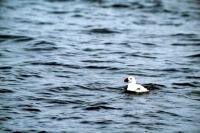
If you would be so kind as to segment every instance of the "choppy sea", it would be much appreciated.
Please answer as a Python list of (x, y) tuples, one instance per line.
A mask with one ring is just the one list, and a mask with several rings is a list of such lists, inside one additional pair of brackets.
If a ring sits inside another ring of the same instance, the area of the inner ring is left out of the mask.
[[(0, 133), (7, 133), (122, 133), (143, 132), (154, 133), (200, 133), (200, 27), (200, 0), (0, 0)], [(123, 92), (123, 78), (128, 75), (132, 75), (136, 77), (138, 83), (142, 84), (152, 89), (149, 94), (139, 95), (127, 94)]]

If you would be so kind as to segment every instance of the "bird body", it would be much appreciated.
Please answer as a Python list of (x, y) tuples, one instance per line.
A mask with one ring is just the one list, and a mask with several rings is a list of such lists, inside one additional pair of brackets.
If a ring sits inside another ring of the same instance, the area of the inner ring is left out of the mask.
[(128, 84), (125, 90), (128, 92), (143, 93), (150, 91), (149, 90), (141, 85), (140, 84), (136, 84), (136, 81), (134, 77), (130, 76), (126, 78), (125, 77), (124, 82), (127, 82)]

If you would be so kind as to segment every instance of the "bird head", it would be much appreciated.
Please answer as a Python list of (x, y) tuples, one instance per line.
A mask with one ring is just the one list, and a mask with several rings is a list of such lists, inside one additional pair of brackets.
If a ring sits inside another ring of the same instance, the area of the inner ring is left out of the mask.
[(129, 76), (125, 78), (124, 81), (124, 82), (136, 84), (136, 80), (135, 77), (131, 76)]

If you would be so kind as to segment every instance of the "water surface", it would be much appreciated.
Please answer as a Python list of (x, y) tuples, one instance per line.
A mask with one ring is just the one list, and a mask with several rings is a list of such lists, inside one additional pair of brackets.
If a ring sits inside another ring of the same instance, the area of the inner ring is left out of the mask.
[[(0, 0), (0, 120), (0, 132), (22, 132), (27, 133), (34, 132), (50, 132), (54, 133), (67, 132), (114, 132), (151, 132), (155, 133), (166, 132), (200, 132), (200, 68), (200, 20), (200, 2), (196, 0), (125, 0), (37, 0)], [(143, 95), (132, 95), (123, 93), (122, 88), (124, 86), (123, 79), (127, 75), (134, 75), (140, 84), (146, 84), (147, 87), (154, 89), (149, 94)]]

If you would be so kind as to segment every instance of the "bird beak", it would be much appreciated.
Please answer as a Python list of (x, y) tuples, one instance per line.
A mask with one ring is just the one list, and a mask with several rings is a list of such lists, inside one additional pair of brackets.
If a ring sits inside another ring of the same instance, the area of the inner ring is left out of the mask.
[(124, 82), (127, 82), (128, 84), (128, 78), (126, 78), (125, 77)]

